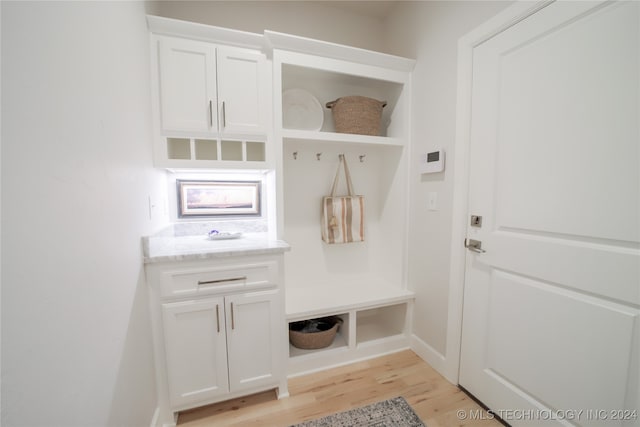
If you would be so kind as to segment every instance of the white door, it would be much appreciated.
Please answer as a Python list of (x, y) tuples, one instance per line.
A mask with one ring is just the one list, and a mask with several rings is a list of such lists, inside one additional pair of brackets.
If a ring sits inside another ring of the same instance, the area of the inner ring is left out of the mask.
[(173, 408), (186, 407), (229, 392), (228, 380), (225, 323), (223, 298), (208, 298), (206, 299), (162, 304), (162, 310), (170, 400)]
[(266, 108), (265, 60), (264, 56), (258, 52), (238, 48), (226, 47), (218, 47), (218, 77), (219, 93), (220, 129), (222, 134), (260, 134), (265, 132), (266, 116)]
[(225, 298), (227, 318), (227, 338), (229, 362), (229, 380), (231, 391), (236, 391), (259, 386), (263, 384), (272, 383), (276, 377), (278, 351), (280, 344), (280, 329), (285, 327), (284, 322), (278, 323), (278, 290), (268, 291), (230, 296)]
[(218, 129), (217, 121), (216, 50), (214, 45), (204, 42), (167, 37), (159, 37), (159, 71), (161, 118), (163, 131), (188, 131), (193, 132), (216, 133)]
[(460, 374), (459, 383), (512, 425), (567, 425), (566, 418), (576, 425), (640, 425), (639, 365), (640, 251), (640, 67), (639, 3), (554, 2), (474, 49), (470, 153), (469, 215), (482, 215), (481, 227), (468, 226), (467, 237), (481, 242), (483, 253), (467, 251)]

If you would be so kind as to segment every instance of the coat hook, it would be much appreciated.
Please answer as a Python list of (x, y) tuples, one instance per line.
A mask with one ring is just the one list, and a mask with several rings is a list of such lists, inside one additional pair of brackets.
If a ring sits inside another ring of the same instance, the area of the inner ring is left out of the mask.
[(359, 155), (359, 159), (362, 164), (364, 161), (364, 157), (365, 159), (366, 155)]
[(322, 154), (323, 153), (316, 153), (316, 157), (318, 161), (320, 161)]
[(298, 152), (296, 151), (294, 152), (293, 153), (293, 159), (296, 160), (297, 160), (298, 154)]

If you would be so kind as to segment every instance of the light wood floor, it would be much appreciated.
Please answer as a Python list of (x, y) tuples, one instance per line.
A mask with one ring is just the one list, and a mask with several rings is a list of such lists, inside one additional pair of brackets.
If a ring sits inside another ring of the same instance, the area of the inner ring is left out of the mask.
[[(446, 380), (411, 351), (402, 352), (288, 380), (290, 397), (277, 401), (274, 390), (183, 412), (179, 416), (178, 425), (190, 427), (207, 426), (265, 426), (272, 427), (287, 426), (402, 395), (428, 427), (473, 426), (502, 426), (495, 420), (491, 420), (485, 412), (483, 416), (476, 412), (481, 408), (464, 393)], [(458, 411), (463, 411), (467, 417), (464, 421), (458, 415)], [(477, 419), (471, 420), (471, 415)]]

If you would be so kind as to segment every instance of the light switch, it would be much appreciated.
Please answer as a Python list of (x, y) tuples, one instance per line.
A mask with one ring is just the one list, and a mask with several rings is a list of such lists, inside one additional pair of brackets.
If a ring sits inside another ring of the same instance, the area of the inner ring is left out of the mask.
[(153, 220), (154, 218), (154, 214), (156, 210), (157, 206), (156, 207), (156, 202), (152, 197), (150, 194), (148, 197), (148, 206), (149, 216), (149, 220)]
[(149, 219), (152, 220), (158, 219), (167, 215), (166, 199), (150, 195), (148, 197)]
[(436, 211), (438, 210), (437, 203), (437, 192), (429, 192), (428, 195), (428, 210), (431, 211)]

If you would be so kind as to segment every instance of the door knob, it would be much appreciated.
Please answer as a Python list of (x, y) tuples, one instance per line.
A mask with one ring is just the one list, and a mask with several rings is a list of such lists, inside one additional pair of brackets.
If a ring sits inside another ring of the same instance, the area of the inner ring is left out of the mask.
[(487, 252), (480, 246), (482, 246), (482, 242), (477, 240), (471, 239), (465, 239), (464, 246), (471, 251), (478, 253), (483, 253)]

